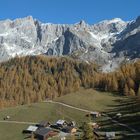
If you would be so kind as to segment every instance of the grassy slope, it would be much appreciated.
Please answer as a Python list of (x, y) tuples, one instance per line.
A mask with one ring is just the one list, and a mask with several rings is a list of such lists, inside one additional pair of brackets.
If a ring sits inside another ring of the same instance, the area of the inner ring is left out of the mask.
[(14, 124), (0, 123), (0, 139), (3, 140), (11, 140), (9, 139), (14, 140), (23, 140), (24, 138), (24, 136), (22, 134), (22, 130), (26, 128), (28, 125), (20, 124)]
[(7, 115), (11, 116), (11, 118), (10, 120), (20, 121), (31, 122), (38, 122), (42, 120), (47, 120), (51, 122), (53, 122), (57, 120), (58, 119), (64, 119), (62, 118), (69, 120), (80, 120), (84, 118), (80, 115), (85, 113), (76, 110), (61, 106), (62, 105), (58, 105), (47, 103), (37, 103), (35, 104), (34, 104), (22, 106), (10, 108), (5, 109), (0, 111), (0, 118), (1, 120)]
[(81, 89), (80, 91), (70, 94), (66, 95), (56, 99), (56, 101), (58, 101), (69, 104), (70, 105), (71, 105), (82, 108), (95, 111), (103, 111), (103, 112), (108, 110), (109, 109), (113, 108), (112, 107), (111, 105), (113, 105), (118, 104), (114, 101), (125, 98), (123, 97), (114, 95), (110, 93), (100, 92), (90, 89), (86, 90)]
[(112, 106), (115, 108), (109, 112), (109, 115), (114, 116), (114, 114), (118, 113), (116, 112), (121, 112), (122, 116), (123, 115), (119, 120), (121, 122), (127, 124), (132, 127), (136, 129), (140, 132), (140, 99), (135, 97), (129, 97), (122, 100), (118, 101), (117, 102), (116, 100), (117, 104)]
[[(31, 122), (39, 122), (43, 120), (47, 120), (53, 123), (59, 119), (74, 120), (75, 120), (80, 123), (82, 120), (83, 122), (84, 116), (85, 114), (82, 112), (64, 107), (60, 105), (56, 105), (47, 103), (36, 103), (36, 104), (21, 106), (10, 108), (4, 109), (0, 111), (0, 120), (4, 120), (2, 119), (7, 115), (11, 116), (11, 118), (10, 120), (20, 121)], [(30, 125), (16, 124), (14, 124), (0, 123), (0, 139), (5, 140), (11, 138), (14, 140), (22, 140), (24, 137), (21, 133), (23, 129)]]
[[(137, 97), (132, 97), (116, 96), (113, 94), (109, 93), (105, 93), (92, 90), (93, 89), (87, 90), (83, 90), (81, 89), (80, 91), (75, 93), (64, 96), (57, 99), (55, 100), (58, 101), (72, 105), (78, 107), (95, 111), (95, 110), (103, 112), (105, 112), (111, 116), (113, 117), (114, 116), (119, 112), (120, 112), (124, 115), (118, 121), (126, 124), (134, 128), (140, 132), (140, 99), (135, 98)], [(132, 132), (128, 129), (124, 127), (113, 124), (112, 122), (105, 117), (102, 117), (100, 118), (92, 121), (95, 121), (99, 123), (101, 127), (101, 131), (114, 131), (118, 133), (118, 134), (122, 133), (123, 134), (131, 133)], [(140, 139), (140, 137), (139, 137), (135, 139)], [(137, 137), (135, 136), (131, 138), (134, 139), (132, 138)]]
[[(124, 116), (120, 121), (124, 122), (124, 118), (128, 124), (130, 124), (128, 120), (125, 119), (126, 115), (132, 116), (135, 114), (139, 114), (140, 110), (139, 111), (138, 105), (134, 114), (134, 108), (132, 114), (132, 104), (135, 103), (134, 105), (137, 104), (133, 101), (132, 103), (133, 98), (128, 98), (124, 97), (116, 96), (110, 93), (104, 93), (95, 91), (91, 89), (89, 90), (82, 90), (82, 88), (79, 92), (73, 93), (56, 99), (56, 101), (60, 101), (74, 106), (91, 110), (98, 110), (103, 112), (107, 111), (110, 115), (114, 116), (113, 115), (118, 112), (123, 112)], [(58, 105), (47, 103), (37, 103), (35, 104), (27, 105), (4, 109), (0, 111), (0, 120), (4, 120), (3, 119), (6, 115), (10, 115), (11, 116), (11, 120), (21, 121), (32, 122), (39, 122), (42, 120), (47, 120), (51, 122), (55, 122), (58, 119), (74, 120), (80, 124), (84, 121), (88, 119), (84, 117), (85, 113), (72, 109)], [(0, 137), (2, 140), (6, 140), (10, 138), (14, 139), (15, 140), (21, 140), (25, 137), (21, 134), (21, 131), (27, 127), (29, 125), (17, 124), (8, 124), (0, 123)], [(111, 121), (104, 117), (99, 118), (101, 119), (94, 120), (92, 121), (97, 121), (102, 127), (101, 131), (115, 131), (123, 133), (130, 133), (130, 131), (126, 128), (115, 125), (113, 125)], [(138, 119), (136, 123), (140, 122)], [(121, 110), (122, 107), (126, 107), (122, 109)], [(130, 105), (128, 104), (131, 103)]]

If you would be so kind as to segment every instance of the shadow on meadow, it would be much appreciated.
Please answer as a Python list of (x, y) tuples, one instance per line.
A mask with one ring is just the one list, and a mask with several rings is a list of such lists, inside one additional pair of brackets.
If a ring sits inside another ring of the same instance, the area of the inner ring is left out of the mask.
[[(109, 116), (115, 120), (120, 121), (118, 122), (126, 124), (130, 127), (134, 128), (139, 134), (140, 130), (140, 98), (134, 97), (126, 97), (123, 99), (118, 99), (113, 101), (115, 101), (115, 105), (112, 105), (108, 106), (114, 108), (112, 109), (111, 109), (106, 112)], [(134, 140), (138, 140), (140, 139), (140, 135), (136, 136), (137, 135), (127, 136), (127, 134), (133, 134), (133, 132), (129, 129), (125, 127), (121, 126), (118, 125), (114, 123), (109, 119), (105, 117), (104, 117), (97, 122), (102, 125), (100, 131), (105, 132), (112, 132), (112, 131), (116, 132), (116, 136), (120, 136), (116, 139), (125, 139), (130, 140), (128, 139)], [(120, 113), (123, 115), (120, 118), (116, 118), (116, 114), (118, 113)]]
[(112, 118), (116, 118), (115, 117), (117, 113), (121, 113), (122, 115), (123, 116), (117, 119), (117, 120), (122, 123), (129, 125), (129, 126), (134, 128), (135, 129), (139, 132), (140, 132), (140, 98), (132, 97), (133, 98), (128, 98), (126, 97), (125, 99), (121, 100), (116, 100), (114, 101), (118, 104), (112, 106), (113, 108), (113, 110), (111, 110), (108, 112), (108, 116), (109, 114)]

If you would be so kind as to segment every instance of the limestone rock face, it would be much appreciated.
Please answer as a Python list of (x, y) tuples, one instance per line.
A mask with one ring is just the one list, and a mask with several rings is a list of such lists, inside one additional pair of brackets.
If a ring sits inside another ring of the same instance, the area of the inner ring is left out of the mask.
[(90, 25), (83, 20), (78, 23), (69, 25), (67, 24), (62, 24), (42, 23), (30, 16), (24, 18), (13, 20), (8, 20), (0, 21), (0, 61), (4, 61), (16, 56), (37, 55), (41, 54), (59, 56), (65, 55), (69, 55), (69, 56), (73, 55), (80, 59), (84, 61), (95, 61), (102, 66), (103, 70), (106, 71), (114, 70), (118, 65), (127, 59), (132, 60), (140, 57), (140, 17), (133, 21), (126, 22), (118, 18), (103, 21), (96, 24)]

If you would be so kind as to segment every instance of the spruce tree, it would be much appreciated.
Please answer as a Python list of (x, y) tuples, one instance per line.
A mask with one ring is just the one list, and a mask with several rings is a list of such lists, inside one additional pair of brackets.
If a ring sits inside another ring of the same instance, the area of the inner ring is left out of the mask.
[(131, 87), (129, 93), (131, 96), (135, 96), (135, 92)]
[(137, 92), (137, 96), (140, 96), (140, 84)]
[(123, 90), (124, 94), (125, 95), (127, 96), (129, 92), (129, 89), (127, 84), (125, 84), (124, 91)]
[(94, 138), (93, 129), (91, 125), (85, 122), (83, 125), (83, 135), (82, 140), (94, 140)]

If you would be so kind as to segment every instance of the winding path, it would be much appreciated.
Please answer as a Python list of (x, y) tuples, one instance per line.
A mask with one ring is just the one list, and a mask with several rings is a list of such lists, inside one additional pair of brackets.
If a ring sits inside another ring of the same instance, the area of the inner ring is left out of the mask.
[(50, 101), (46, 101), (44, 102), (50, 103), (57, 104), (70, 108), (81, 111), (86, 112), (87, 113), (92, 112), (94, 112), (89, 110), (83, 109), (69, 105), (64, 103), (53, 101), (48, 100)]
[(8, 120), (10, 121), (6, 120), (2, 120), (4, 121), (0, 120), (0, 123), (8, 123), (21, 124), (27, 124), (32, 125), (30, 124), (34, 125), (38, 123), (32, 122), (26, 122), (16, 121), (12, 121)]
[[(57, 104), (70, 108), (81, 111), (88, 113), (93, 112), (93, 111), (85, 109), (79, 108), (74, 106), (59, 102), (53, 101), (43, 101), (47, 103)], [(115, 120), (106, 114), (104, 113), (101, 115), (103, 115), (112, 121), (112, 123), (114, 123), (121, 126), (125, 127), (131, 131), (135, 134), (135, 133), (140, 135), (140, 132), (139, 132), (135, 129), (125, 124), (121, 123), (120, 122)], [(4, 120), (0, 120), (0, 123), (7, 123), (22, 124), (29, 124), (32, 125), (30, 124), (34, 125), (38, 123), (33, 122), (24, 122), (16, 121)]]
[[(104, 112), (102, 115), (106, 117), (110, 120), (113, 122), (111, 123), (114, 123), (120, 126), (126, 127), (128, 129), (132, 132), (135, 133), (140, 134), (140, 132), (139, 132), (135, 129), (131, 127), (126, 124), (120, 123), (119, 121), (115, 120), (106, 114)], [(51, 101), (46, 101), (44, 102), (50, 103), (62, 105), (66, 107), (74, 109), (88, 113), (93, 112), (93, 111), (85, 109), (77, 108), (79, 107), (74, 107), (74, 106), (59, 102), (53, 101), (49, 100)]]

